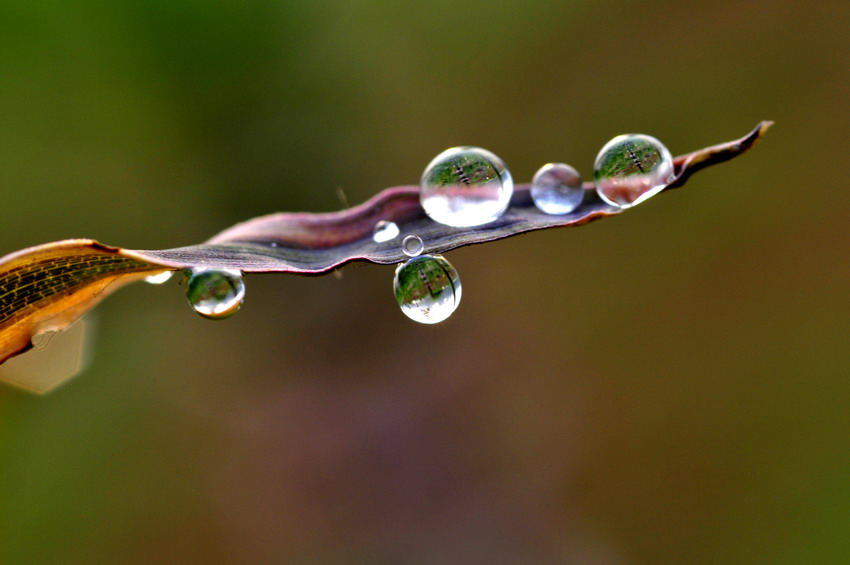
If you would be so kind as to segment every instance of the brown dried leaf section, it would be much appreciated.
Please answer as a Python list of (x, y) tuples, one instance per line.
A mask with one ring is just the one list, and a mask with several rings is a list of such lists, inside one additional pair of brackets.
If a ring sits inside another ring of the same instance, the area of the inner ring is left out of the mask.
[[(424, 239), (428, 253), (441, 253), (455, 248), (504, 238), (535, 230), (579, 225), (622, 212), (598, 199), (591, 183), (585, 183), (586, 201), (574, 212), (561, 216), (547, 215), (537, 210), (531, 199), (528, 185), (517, 185), (509, 208), (501, 218), (484, 226), (469, 228), (454, 228), (436, 223), (425, 215), (418, 201), (418, 186), (388, 188), (361, 205), (334, 213), (282, 213), (256, 218), (232, 227), (199, 245), (160, 251), (137, 251), (105, 246), (93, 240), (67, 240), (25, 249), (0, 258), (0, 363), (30, 348), (33, 336), (48, 330), (59, 331), (76, 320), (114, 290), (156, 272), (205, 266), (231, 268), (257, 273), (284, 272), (307, 275), (324, 274), (355, 260), (390, 265), (405, 260), (400, 248), (400, 239), (382, 243), (372, 241), (372, 230), (379, 220), (390, 220), (398, 224), (402, 234), (416, 234)], [(664, 190), (680, 187), (696, 170), (737, 157), (755, 144), (773, 122), (761, 122), (752, 132), (738, 140), (710, 147), (677, 157), (674, 161), (675, 178)]]
[(32, 337), (46, 331), (60, 331), (76, 320), (106, 296), (123, 285), (158, 271), (162, 271), (162, 267), (123, 255), (120, 249), (104, 246), (92, 240), (66, 240), (23, 250), (4, 257), (0, 262), (0, 363), (12, 356), (28, 350), (32, 345)]

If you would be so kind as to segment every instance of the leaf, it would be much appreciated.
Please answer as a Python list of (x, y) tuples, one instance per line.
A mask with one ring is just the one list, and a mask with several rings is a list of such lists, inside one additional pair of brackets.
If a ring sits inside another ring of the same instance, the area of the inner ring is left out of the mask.
[(92, 240), (67, 240), (21, 250), (0, 259), (0, 362), (31, 348), (33, 336), (50, 331), (60, 331), (72, 323), (98, 303), (101, 299), (121, 286), (162, 270), (161, 266), (127, 256), (120, 249), (102, 245)]
[[(605, 204), (597, 196), (592, 183), (585, 183), (585, 202), (571, 214), (555, 216), (542, 213), (533, 204), (527, 184), (516, 186), (509, 208), (501, 218), (486, 225), (468, 228), (454, 228), (437, 223), (426, 216), (420, 205), (417, 185), (386, 189), (359, 206), (332, 213), (280, 213), (252, 219), (229, 228), (202, 244), (166, 250), (130, 250), (103, 245), (93, 240), (67, 240), (25, 249), (0, 258), (0, 363), (32, 347), (32, 337), (47, 331), (59, 331), (71, 324), (110, 293), (124, 285), (162, 271), (209, 267), (237, 269), (249, 273), (291, 273), (305, 275), (323, 275), (355, 260), (392, 265), (408, 258), (401, 252), (400, 237), (414, 233), (425, 241), (427, 253), (441, 253), (463, 246), (487, 242), (541, 229), (582, 225), (594, 220), (619, 214), (622, 210)], [(685, 154), (674, 159), (674, 178), (663, 191), (679, 187), (696, 171), (733, 158), (753, 147), (773, 122), (764, 121), (743, 138)], [(389, 242), (377, 243), (372, 240), (374, 225), (381, 220), (394, 221), (402, 234)]]

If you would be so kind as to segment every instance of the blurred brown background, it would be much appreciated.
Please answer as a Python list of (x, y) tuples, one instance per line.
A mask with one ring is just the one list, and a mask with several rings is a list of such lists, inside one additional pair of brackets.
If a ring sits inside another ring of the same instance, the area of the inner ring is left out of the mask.
[(249, 276), (246, 306), (228, 322), (208, 322), (191, 312), (178, 284), (128, 286), (97, 308), (98, 334), (90, 370), (45, 397), (0, 387), (0, 563), (323, 563), (477, 564), (842, 563), (850, 556), (850, 318), (847, 211), (848, 5), (844, 2), (677, 2), (433, 1), (428, 4), (156, 0), (73, 3), (54, 0), (5, 0), (0, 6), (0, 253), (72, 236), (133, 248), (167, 248), (199, 242), (239, 220), (279, 210), (337, 210), (339, 186), (353, 204), (388, 186), (416, 183), (427, 161), (449, 145), (474, 144), (495, 151), (523, 183), (546, 161), (567, 161), (589, 176), (597, 149), (617, 133), (644, 132), (662, 139), (674, 155), (740, 136), (764, 118), (778, 122), (752, 154), (695, 175), (687, 187), (617, 217), (577, 229), (551, 230), (449, 253), (464, 283), (463, 303), (449, 322), (433, 327), (418, 326), (399, 313), (391, 292), (392, 267), (353, 266), (342, 277)]

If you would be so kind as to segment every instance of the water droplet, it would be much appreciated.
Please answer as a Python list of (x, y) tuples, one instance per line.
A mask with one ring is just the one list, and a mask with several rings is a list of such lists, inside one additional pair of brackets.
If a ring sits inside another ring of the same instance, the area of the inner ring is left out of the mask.
[(390, 241), (396, 238), (401, 233), (396, 223), (390, 221), (382, 220), (377, 222), (374, 228), (372, 238), (375, 243), (382, 243)]
[(581, 203), (584, 195), (584, 191), (581, 180), (581, 176), (576, 169), (569, 165), (561, 163), (549, 163), (540, 168), (534, 176), (532, 181), (531, 192), (532, 199), (537, 207), (546, 214), (557, 215), (566, 214), (576, 209)]
[(148, 276), (144, 279), (147, 283), (155, 285), (159, 285), (164, 283), (171, 279), (174, 271), (164, 271)]
[(402, 312), (412, 320), (422, 323), (431, 324), (438, 323), (446, 319), (455, 311), (461, 300), (461, 284), (457, 272), (449, 262), (439, 255), (422, 255), (413, 258), (398, 266), (396, 270), (393, 285), (396, 298)]
[(442, 152), (429, 163), (421, 177), (420, 192), (421, 204), (429, 217), (437, 222), (454, 227), (466, 227), (486, 224), (499, 218), (508, 207), (514, 188), (512, 177), (501, 159), (487, 150), (475, 147), (455, 147)]
[(636, 205), (661, 191), (671, 181), (673, 174), (673, 162), (671, 154), (663, 144), (652, 136), (641, 134), (629, 134), (615, 137), (602, 148), (596, 158), (594, 176), (597, 191), (602, 200), (614, 206), (626, 208)]
[(402, 242), (402, 252), (409, 257), (415, 257), (421, 254), (424, 249), (424, 242), (419, 236), (413, 235), (407, 235)]
[(196, 269), (191, 272), (187, 285), (187, 299), (195, 311), (202, 316), (213, 319), (222, 319), (233, 315), (240, 307), (244, 299), (245, 287), (241, 273), (237, 270), (225, 269)]

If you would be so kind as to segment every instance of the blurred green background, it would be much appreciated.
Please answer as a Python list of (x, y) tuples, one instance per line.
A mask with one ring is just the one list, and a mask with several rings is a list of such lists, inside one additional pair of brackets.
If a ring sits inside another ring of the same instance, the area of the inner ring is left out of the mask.
[(800, 564), (845, 562), (850, 552), (850, 321), (847, 209), (848, 4), (844, 2), (452, 2), (111, 1), (4, 0), (0, 7), (0, 254), (55, 239), (86, 237), (131, 248), (169, 248), (199, 242), (237, 221), (279, 210), (329, 211), (339, 208), (338, 188), (355, 204), (388, 186), (416, 183), (427, 161), (446, 147), (472, 143), (500, 155), (523, 183), (546, 161), (570, 162), (589, 178), (595, 153), (612, 136), (631, 131), (656, 135), (676, 154), (738, 137), (764, 118), (778, 122), (754, 152), (696, 175), (684, 189), (653, 200), (619, 217), (575, 229), (551, 230), (448, 253), (464, 284), (464, 303), (450, 320), (433, 328), (416, 325), (399, 312), (391, 292), (392, 267), (349, 266), (342, 277), (249, 276), (244, 309), (227, 322), (209, 322), (192, 313), (178, 285), (131, 285), (100, 305), (93, 363), (85, 373), (43, 398), (0, 386), (0, 563), (361, 563)]

